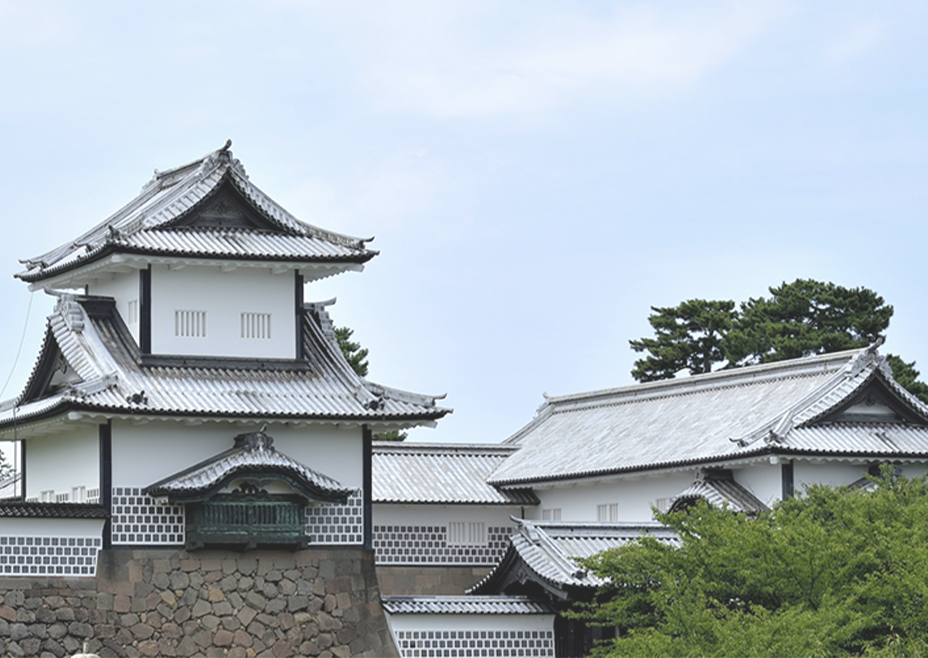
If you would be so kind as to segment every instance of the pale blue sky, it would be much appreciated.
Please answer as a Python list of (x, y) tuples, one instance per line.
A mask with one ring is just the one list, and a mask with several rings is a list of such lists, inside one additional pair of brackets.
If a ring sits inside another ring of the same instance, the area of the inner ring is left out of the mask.
[[(371, 350), (371, 379), (400, 388), (447, 395), (454, 413), (433, 430), (417, 430), (414, 439), (436, 441), (500, 441), (529, 420), (545, 392), (560, 394), (628, 384), (634, 355), (627, 340), (647, 335), (649, 305), (671, 305), (692, 297), (740, 300), (765, 294), (767, 286), (804, 277), (873, 288), (897, 308), (885, 347), (928, 371), (924, 285), (928, 156), (928, 5), (915, 2), (489, 2), (312, 2), (305, 0), (131, 3), (0, 0), (0, 184), (5, 234), (0, 246), (0, 296), (4, 303), (0, 377), (7, 378), (30, 303), (17, 263), (75, 237), (132, 198), (156, 169), (167, 169), (219, 148), (228, 137), (255, 183), (305, 221), (357, 236), (373, 236), (380, 253), (363, 274), (348, 274), (308, 289), (307, 299), (339, 298), (331, 314)], [(17, 395), (36, 357), (50, 300), (35, 296), (23, 353), (3, 397)]]

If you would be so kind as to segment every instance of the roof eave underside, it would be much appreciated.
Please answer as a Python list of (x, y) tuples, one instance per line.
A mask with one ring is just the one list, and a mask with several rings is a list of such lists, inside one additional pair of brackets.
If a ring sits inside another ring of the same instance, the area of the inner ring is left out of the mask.
[(915, 451), (898, 451), (844, 450), (824, 451), (785, 446), (765, 446), (755, 450), (734, 454), (639, 465), (614, 469), (594, 470), (546, 477), (542, 476), (511, 480), (488, 480), (495, 486), (506, 488), (516, 487), (523, 488), (579, 480), (655, 472), (665, 471), (704, 465), (723, 465), (727, 463), (744, 461), (771, 456), (801, 456), (813, 459), (818, 458), (826, 459), (857, 458), (867, 461), (883, 459), (903, 459), (928, 460), (928, 449)]

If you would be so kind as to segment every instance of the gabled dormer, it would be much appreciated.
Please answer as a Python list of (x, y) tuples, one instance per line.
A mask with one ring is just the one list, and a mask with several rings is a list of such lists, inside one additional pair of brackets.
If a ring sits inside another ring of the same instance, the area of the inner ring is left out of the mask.
[(365, 240), (345, 236), (301, 222), (252, 184), (240, 162), (234, 159), (227, 145), (195, 162), (156, 174), (135, 200), (87, 233), (45, 254), (23, 261), (28, 268), (17, 275), (35, 288), (79, 291), (86, 295), (111, 297), (143, 356), (295, 360), (300, 359), (298, 326), (303, 312), (303, 287), (306, 282), (361, 268), (377, 252), (367, 249)]

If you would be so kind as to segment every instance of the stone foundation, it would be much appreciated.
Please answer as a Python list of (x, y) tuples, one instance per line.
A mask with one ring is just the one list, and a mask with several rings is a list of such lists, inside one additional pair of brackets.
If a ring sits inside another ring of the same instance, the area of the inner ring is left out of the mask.
[(437, 566), (393, 566), (377, 565), (376, 571), (383, 596), (394, 595), (461, 595), (491, 572), (491, 567)]
[(372, 553), (356, 548), (310, 549), (294, 553), (281, 551), (226, 552), (128, 548), (100, 551), (96, 578), (0, 578), (0, 653), (5, 656), (37, 656), (44, 658), (71, 656), (88, 640), (90, 651), (104, 658), (154, 656), (246, 658), (397, 656), (380, 602), (380, 594), (374, 570)]

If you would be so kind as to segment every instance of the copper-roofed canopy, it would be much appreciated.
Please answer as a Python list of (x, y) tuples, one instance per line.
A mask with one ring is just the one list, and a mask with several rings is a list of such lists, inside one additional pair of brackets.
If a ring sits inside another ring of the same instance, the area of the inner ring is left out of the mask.
[(300, 268), (308, 279), (331, 275), (347, 269), (357, 269), (378, 253), (366, 248), (364, 239), (349, 237), (305, 223), (297, 219), (253, 184), (239, 161), (232, 157), (230, 140), (224, 147), (186, 165), (155, 174), (138, 196), (113, 215), (86, 233), (46, 253), (22, 261), (27, 269), (15, 275), (25, 281), (43, 287), (76, 287), (84, 284), (81, 273), (104, 267), (142, 267), (161, 258), (164, 262), (191, 261), (243, 261), (267, 263), (290, 263)]

